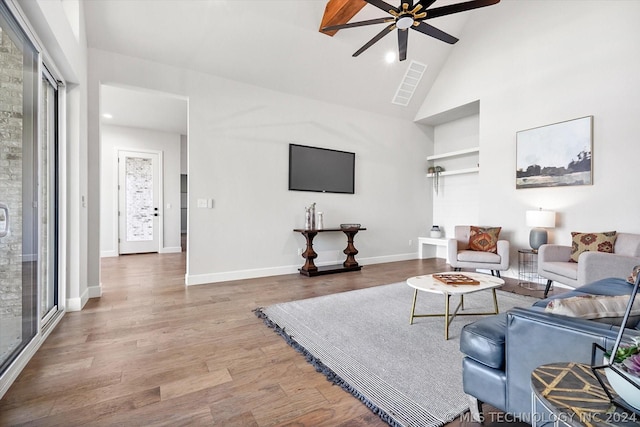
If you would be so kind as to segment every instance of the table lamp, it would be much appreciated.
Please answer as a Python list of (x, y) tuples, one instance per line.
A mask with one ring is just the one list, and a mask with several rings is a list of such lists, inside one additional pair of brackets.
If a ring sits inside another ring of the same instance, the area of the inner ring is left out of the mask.
[(539, 210), (534, 210), (526, 211), (526, 224), (528, 227), (532, 227), (529, 237), (529, 242), (531, 247), (534, 252), (537, 252), (540, 246), (547, 243), (548, 239), (548, 235), (545, 228), (555, 228), (555, 211), (546, 211), (541, 209)]

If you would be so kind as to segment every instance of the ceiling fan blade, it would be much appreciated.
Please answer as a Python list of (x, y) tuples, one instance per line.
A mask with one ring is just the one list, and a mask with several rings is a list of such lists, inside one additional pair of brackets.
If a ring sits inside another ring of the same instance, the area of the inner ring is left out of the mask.
[(422, 7), (421, 11), (422, 10), (424, 10), (430, 7), (436, 0), (421, 0), (415, 5), (420, 4)]
[(398, 29), (398, 37), (399, 57), (399, 61), (403, 61), (406, 60), (407, 54), (408, 32), (405, 28), (405, 30)]
[(422, 33), (430, 36), (447, 43), (451, 44), (455, 44), (459, 39), (446, 33), (445, 32), (434, 27), (424, 22), (420, 22), (419, 26), (412, 26), (411, 28)]
[(356, 22), (337, 25), (325, 27), (320, 30), (324, 31), (330, 31), (348, 28), (352, 28), (357, 27), (382, 23), (388, 23), (394, 21), (394, 17), (387, 17), (385, 18), (381, 18), (363, 21)]
[(396, 7), (392, 6), (384, 1), (380, 0), (364, 0), (368, 3), (388, 13), (390, 9), (391, 10), (397, 11), (398, 10)]
[(357, 57), (358, 56), (389, 33), (395, 28), (395, 23), (392, 23), (386, 27), (379, 33), (368, 42), (352, 55), (353, 57)]
[(454, 4), (427, 10), (427, 15), (425, 19), (430, 19), (470, 10), (497, 4), (501, 0), (473, 0), (465, 2)]

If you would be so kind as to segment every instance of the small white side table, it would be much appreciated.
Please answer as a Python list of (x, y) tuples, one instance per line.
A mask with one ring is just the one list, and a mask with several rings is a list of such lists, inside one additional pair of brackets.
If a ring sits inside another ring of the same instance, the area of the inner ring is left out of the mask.
[[(418, 237), (419, 246), (418, 244), (419, 254), (419, 259), (424, 259), (423, 252), (423, 245), (427, 245), (442, 246), (446, 249), (447, 245), (447, 240), (449, 239), (444, 238)], [(448, 262), (449, 264), (448, 253), (446, 257)]]

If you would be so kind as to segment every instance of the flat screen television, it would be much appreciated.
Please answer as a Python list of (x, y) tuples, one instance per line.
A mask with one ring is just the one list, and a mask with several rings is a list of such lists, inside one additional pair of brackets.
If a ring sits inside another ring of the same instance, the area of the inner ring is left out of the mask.
[(289, 144), (289, 190), (302, 191), (354, 194), (355, 153), (293, 144)]

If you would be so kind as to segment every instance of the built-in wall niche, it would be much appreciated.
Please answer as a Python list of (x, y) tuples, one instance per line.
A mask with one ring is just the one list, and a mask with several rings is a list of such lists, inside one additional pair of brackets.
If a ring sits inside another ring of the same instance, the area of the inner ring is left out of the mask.
[[(479, 172), (479, 100), (433, 115), (419, 122), (433, 127), (434, 150), (432, 155), (427, 156), (427, 177), (436, 178), (454, 175), (475, 173)], [(433, 173), (434, 169), (437, 171), (443, 169), (437, 175)]]
[(427, 156), (428, 166), (427, 178), (434, 178), (438, 167), (444, 170), (438, 173), (440, 177), (479, 172), (479, 146)]
[[(444, 232), (444, 237), (452, 237), (455, 225), (477, 225), (479, 218), (478, 206), (480, 159), (479, 125), (480, 113), (478, 100), (422, 119), (420, 123), (430, 125), (433, 130), (433, 152), (425, 160), (425, 184), (433, 189), (433, 203), (432, 212), (433, 224), (438, 225)], [(428, 172), (428, 168), (438, 166), (444, 169), (438, 176)], [(438, 247), (436, 257), (446, 258), (445, 248)]]

